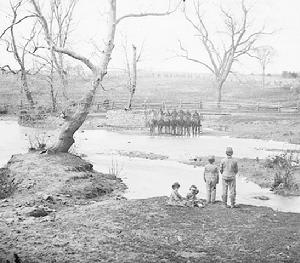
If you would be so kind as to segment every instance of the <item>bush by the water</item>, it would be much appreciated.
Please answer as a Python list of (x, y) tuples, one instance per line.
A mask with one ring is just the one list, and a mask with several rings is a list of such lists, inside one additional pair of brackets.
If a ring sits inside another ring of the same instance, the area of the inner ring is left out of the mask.
[(274, 169), (274, 182), (272, 188), (272, 190), (282, 190), (286, 189), (290, 190), (297, 189), (298, 185), (295, 183), (293, 174), (296, 169), (299, 168), (300, 163), (298, 154), (292, 151), (288, 151), (286, 152), (278, 155), (272, 156), (267, 158), (265, 162), (265, 167), (269, 168)]

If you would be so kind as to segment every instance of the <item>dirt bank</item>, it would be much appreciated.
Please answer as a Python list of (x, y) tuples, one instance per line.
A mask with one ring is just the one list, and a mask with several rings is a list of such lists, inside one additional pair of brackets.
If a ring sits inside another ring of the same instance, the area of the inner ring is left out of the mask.
[(31, 208), (45, 205), (53, 209), (60, 209), (61, 206), (88, 203), (92, 200), (100, 200), (121, 194), (126, 187), (121, 180), (113, 175), (105, 174), (94, 171), (92, 164), (75, 155), (62, 153), (55, 155), (41, 154), (38, 152), (30, 152), (32, 153), (13, 155), (6, 166), (0, 170), (2, 186), (0, 196), (3, 198), (7, 197), (9, 201), (8, 205), (15, 205), (22, 208), (27, 207)]
[(5, 169), (5, 182), (14, 188), (5, 199), (0, 200), (0, 259), (11, 259), (14, 252), (18, 255), (24, 263), (48, 262), (186, 262), (297, 262), (300, 256), (300, 214), (276, 212), (269, 208), (264, 207), (242, 206), (237, 209), (229, 209), (222, 207), (220, 203), (202, 208), (179, 208), (167, 206), (165, 197), (152, 198), (143, 200), (124, 200), (121, 195), (125, 187), (115, 176), (95, 172), (89, 163), (76, 156), (68, 154), (54, 155), (41, 155), (37, 152), (13, 156)]
[[(271, 168), (266, 165), (266, 160), (242, 158), (238, 159), (237, 157), (239, 168), (239, 176), (245, 177), (248, 180), (253, 182), (264, 188), (271, 188), (274, 182), (274, 178), (275, 170)], [(300, 169), (295, 169), (293, 176), (293, 181), (294, 185), (289, 189), (279, 189), (273, 192), (283, 195), (291, 195), (291, 196), (295, 195), (300, 196)], [(182, 163), (198, 166), (203, 166), (207, 164), (208, 156), (203, 156), (201, 157), (195, 157), (195, 159), (189, 160)], [(215, 157), (216, 161), (215, 164), (219, 166), (221, 160), (225, 157)]]

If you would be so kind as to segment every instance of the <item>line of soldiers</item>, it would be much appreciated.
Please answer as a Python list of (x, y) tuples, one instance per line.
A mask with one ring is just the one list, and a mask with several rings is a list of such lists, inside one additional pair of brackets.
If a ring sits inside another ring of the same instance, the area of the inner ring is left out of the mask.
[(189, 136), (193, 135), (194, 136), (199, 135), (202, 131), (202, 125), (201, 123), (202, 117), (196, 110), (192, 113), (188, 110), (186, 111), (180, 110), (177, 112), (175, 108), (171, 113), (169, 110), (165, 111), (161, 109), (159, 111), (151, 110), (148, 121), (148, 125), (150, 130), (150, 134), (153, 135), (156, 133), (159, 134), (184, 135)]

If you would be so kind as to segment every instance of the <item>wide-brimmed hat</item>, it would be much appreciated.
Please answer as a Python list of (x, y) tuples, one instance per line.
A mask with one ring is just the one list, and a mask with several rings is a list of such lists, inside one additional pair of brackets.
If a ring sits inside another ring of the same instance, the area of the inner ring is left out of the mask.
[(226, 150), (226, 154), (228, 155), (232, 155), (233, 154), (233, 150), (232, 147), (227, 147)]
[(192, 186), (191, 184), (190, 190), (193, 191), (198, 191), (198, 190), (197, 186), (193, 184)]
[(176, 182), (172, 184), (172, 188), (179, 187), (180, 187), (180, 184), (177, 182)]
[(215, 157), (216, 156), (212, 155), (208, 157), (208, 161), (215, 161)]

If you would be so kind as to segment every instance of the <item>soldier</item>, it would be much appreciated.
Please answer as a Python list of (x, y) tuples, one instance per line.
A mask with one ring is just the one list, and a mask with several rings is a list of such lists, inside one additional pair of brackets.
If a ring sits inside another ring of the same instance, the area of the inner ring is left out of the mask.
[(185, 114), (183, 110), (181, 108), (178, 114), (177, 121), (178, 134), (181, 135), (183, 135), (184, 125), (184, 116)]
[(176, 135), (176, 131), (177, 119), (178, 114), (176, 110), (177, 109), (174, 109), (171, 114), (171, 134)]
[(162, 109), (160, 109), (158, 115), (159, 116), (158, 119), (158, 134), (162, 134), (162, 132), (164, 124), (164, 113)]
[(150, 114), (150, 118), (148, 123), (149, 123), (150, 133), (152, 136), (155, 132), (155, 128), (157, 125), (157, 114), (155, 110), (151, 110)]
[(165, 129), (165, 133), (170, 134), (171, 132), (171, 114), (169, 110), (167, 110), (167, 113), (166, 111), (164, 121)]
[[(227, 147), (226, 152), (227, 157), (222, 160), (220, 166), (220, 172), (222, 175), (222, 196), (223, 202), (226, 207), (234, 208), (237, 207), (235, 203), (236, 199), (236, 176), (238, 172), (238, 165), (236, 160), (232, 158), (233, 153), (233, 149), (231, 147)], [(227, 206), (227, 199), (228, 190), (229, 190), (230, 204), (231, 202), (230, 206)]]
[(207, 198), (207, 203), (214, 203), (216, 198), (216, 186), (219, 182), (219, 174), (218, 167), (214, 164), (215, 160), (215, 157), (214, 156), (210, 156), (208, 159), (209, 164), (205, 165), (204, 174), (204, 180), (206, 184)]
[(190, 136), (190, 132), (192, 125), (191, 114), (188, 109), (186, 113), (185, 116), (186, 114), (185, 127), (185, 135), (186, 135)]
[(199, 114), (198, 113), (196, 109), (192, 116), (192, 133), (193, 135), (197, 135), (198, 133), (198, 126), (200, 118)]

